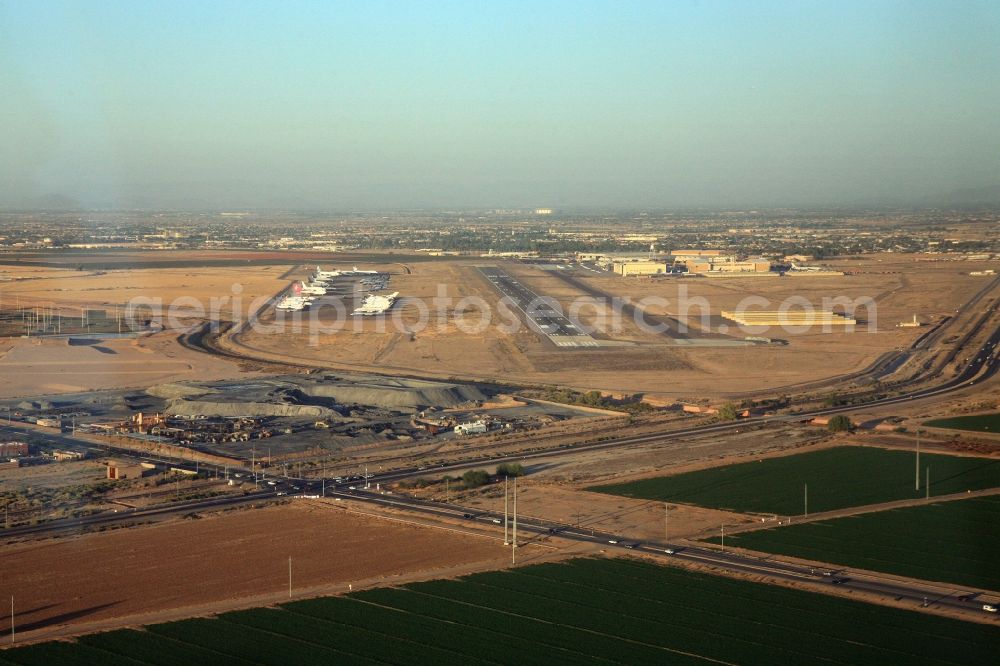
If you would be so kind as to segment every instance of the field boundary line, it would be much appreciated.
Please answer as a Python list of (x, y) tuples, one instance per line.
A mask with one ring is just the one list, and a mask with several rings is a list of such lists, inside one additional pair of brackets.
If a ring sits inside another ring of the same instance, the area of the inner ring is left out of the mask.
[[(513, 612), (498, 608), (473, 603), (459, 599), (419, 591), (409, 587), (411, 592), (435, 599), (444, 599), (459, 604), (483, 610), (487, 610), (511, 616), (559, 627), (563, 627), (627, 643), (632, 643), (645, 646), (656, 650), (660, 650), (718, 664), (723, 664), (727, 666), (737, 666), (737, 664), (694, 653), (663, 646), (647, 643), (621, 636), (617, 636), (576, 625), (553, 621)], [(572, 603), (586, 609), (590, 607)]]
[[(854, 516), (889, 511), (897, 509), (932, 505), (941, 502), (952, 502), (961, 500), (1000, 495), (1000, 487), (947, 494), (923, 498), (917, 498), (894, 501), (833, 510), (820, 513), (811, 513), (808, 517), (800, 516), (791, 516), (781, 527), (789, 525), (799, 525)], [(733, 526), (726, 531), (734, 535), (761, 531), (778, 527), (771, 521), (763, 523), (756, 522)], [(715, 531), (687, 537), (691, 540), (702, 540), (716, 536)]]

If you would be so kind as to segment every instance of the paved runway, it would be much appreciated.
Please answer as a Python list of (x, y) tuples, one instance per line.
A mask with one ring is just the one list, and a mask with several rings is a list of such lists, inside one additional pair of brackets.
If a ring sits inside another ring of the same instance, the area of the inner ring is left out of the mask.
[(501, 268), (493, 267), (480, 267), (480, 271), (502, 295), (511, 300), (525, 315), (530, 325), (545, 336), (557, 347), (598, 347), (600, 343), (584, 331), (580, 325), (567, 317), (562, 313), (554, 299), (541, 297)]

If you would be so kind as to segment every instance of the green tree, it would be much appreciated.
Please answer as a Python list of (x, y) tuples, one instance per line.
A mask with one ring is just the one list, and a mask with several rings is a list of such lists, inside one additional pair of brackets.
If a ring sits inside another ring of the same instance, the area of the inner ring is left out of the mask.
[(737, 408), (733, 403), (728, 402), (719, 407), (718, 414), (720, 420), (729, 421), (735, 420), (737, 417)]
[(488, 483), (490, 477), (488, 473), (482, 470), (469, 470), (463, 474), (462, 478), (464, 487), (467, 489), (477, 488)]
[(844, 432), (849, 431), (853, 428), (853, 424), (848, 416), (840, 414), (833, 417), (829, 420), (827, 428), (831, 432)]
[(515, 463), (502, 463), (496, 467), (496, 476), (500, 477), (504, 476), (513, 477), (523, 476), (525, 472), (521, 464)]

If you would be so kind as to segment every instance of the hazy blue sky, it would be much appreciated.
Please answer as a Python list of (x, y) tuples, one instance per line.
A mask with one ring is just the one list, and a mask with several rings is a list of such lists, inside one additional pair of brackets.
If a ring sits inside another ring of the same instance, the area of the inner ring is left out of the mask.
[(89, 206), (148, 206), (389, 208), (411, 206), (654, 206), (845, 203), (874, 199), (911, 200), (931, 193), (1000, 184), (1000, 1), (888, 2), (543, 2), (181, 2), (0, 0), (0, 206), (19, 206), (58, 194)]

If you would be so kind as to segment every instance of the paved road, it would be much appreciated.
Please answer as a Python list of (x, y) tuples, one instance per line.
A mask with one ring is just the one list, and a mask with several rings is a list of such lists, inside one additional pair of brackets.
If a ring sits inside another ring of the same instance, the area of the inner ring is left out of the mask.
[[(415, 477), (511, 461), (519, 461), (573, 455), (586, 451), (623, 447), (642, 443), (667, 442), (678, 438), (715, 433), (723, 433), (762, 424), (803, 421), (814, 417), (854, 411), (864, 408), (906, 403), (916, 399), (941, 395), (981, 383), (992, 377), (1000, 368), (995, 352), (996, 347), (1000, 342), (1000, 328), (998, 328), (970, 359), (963, 371), (950, 380), (936, 386), (920, 389), (898, 396), (871, 401), (862, 405), (855, 405), (826, 408), (792, 415), (778, 415), (752, 418), (739, 421), (690, 427), (658, 433), (622, 437), (596, 442), (565, 446), (561, 448), (530, 453), (498, 456), (489, 455), (431, 468), (421, 466), (398, 469), (370, 478), (370, 483), (384, 483)], [(59, 521), (45, 524), (55, 526)], [(186, 463), (188, 467), (193, 467), (193, 463)]]
[[(626, 536), (584, 531), (571, 526), (522, 518), (518, 528), (526, 532), (606, 545), (611, 548), (631, 549), (713, 566), (724, 570), (755, 574), (817, 586), (836, 585), (899, 600), (912, 600), (921, 604), (984, 613), (982, 595), (976, 591), (954, 589), (942, 592), (941, 586), (917, 583), (911, 584), (843, 571), (821, 571), (813, 568), (695, 546), (676, 547), (663, 543), (637, 543)], [(973, 353), (960, 373), (939, 385), (920, 389), (898, 396), (871, 401), (866, 404), (822, 409), (800, 414), (763, 417), (736, 422), (707, 425), (654, 434), (617, 438), (607, 441), (566, 447), (562, 449), (515, 456), (489, 457), (435, 468), (434, 473), (490, 463), (574, 454), (587, 450), (621, 447), (644, 442), (668, 441), (678, 437), (728, 431), (757, 424), (798, 420), (874, 407), (905, 403), (912, 400), (941, 395), (979, 384), (991, 378), (1000, 368), (995, 352), (1000, 336), (1000, 327)], [(78, 531), (86, 527), (123, 521), (132, 521), (276, 498), (278, 490), (262, 490), (248, 495), (200, 500), (116, 514), (103, 514), (5, 530), (3, 534), (8, 537)], [(358, 488), (363, 482), (353, 480), (355, 490), (350, 488), (351, 481), (337, 484), (327, 481), (323, 490), (327, 496), (340, 497), (446, 517), (494, 524), (502, 517), (497, 514), (451, 505), (374, 493)], [(429, 474), (427, 468), (415, 467), (372, 476), (367, 483), (376, 484)], [(324, 482), (299, 480), (306, 492), (314, 493)], [(980, 327), (985, 325), (989, 318), (979, 320)], [(976, 332), (971, 331), (966, 341)]]
[[(996, 603), (996, 599), (975, 589), (951, 587), (930, 583), (906, 583), (865, 573), (859, 574), (840, 569), (820, 568), (777, 561), (770, 557), (757, 557), (713, 548), (651, 541), (639, 542), (622, 535), (583, 529), (559, 523), (518, 517), (519, 538), (524, 536), (560, 538), (596, 544), (608, 549), (632, 550), (686, 562), (710, 566), (727, 571), (758, 575), (805, 584), (812, 587), (842, 587), (903, 601), (911, 601), (924, 605), (982, 613), (983, 603)], [(504, 514), (447, 504), (374, 493), (359, 488), (353, 491), (338, 488), (327, 492), (327, 496), (355, 500), (445, 518), (466, 520), (473, 524), (492, 525), (498, 530), (503, 529)]]

